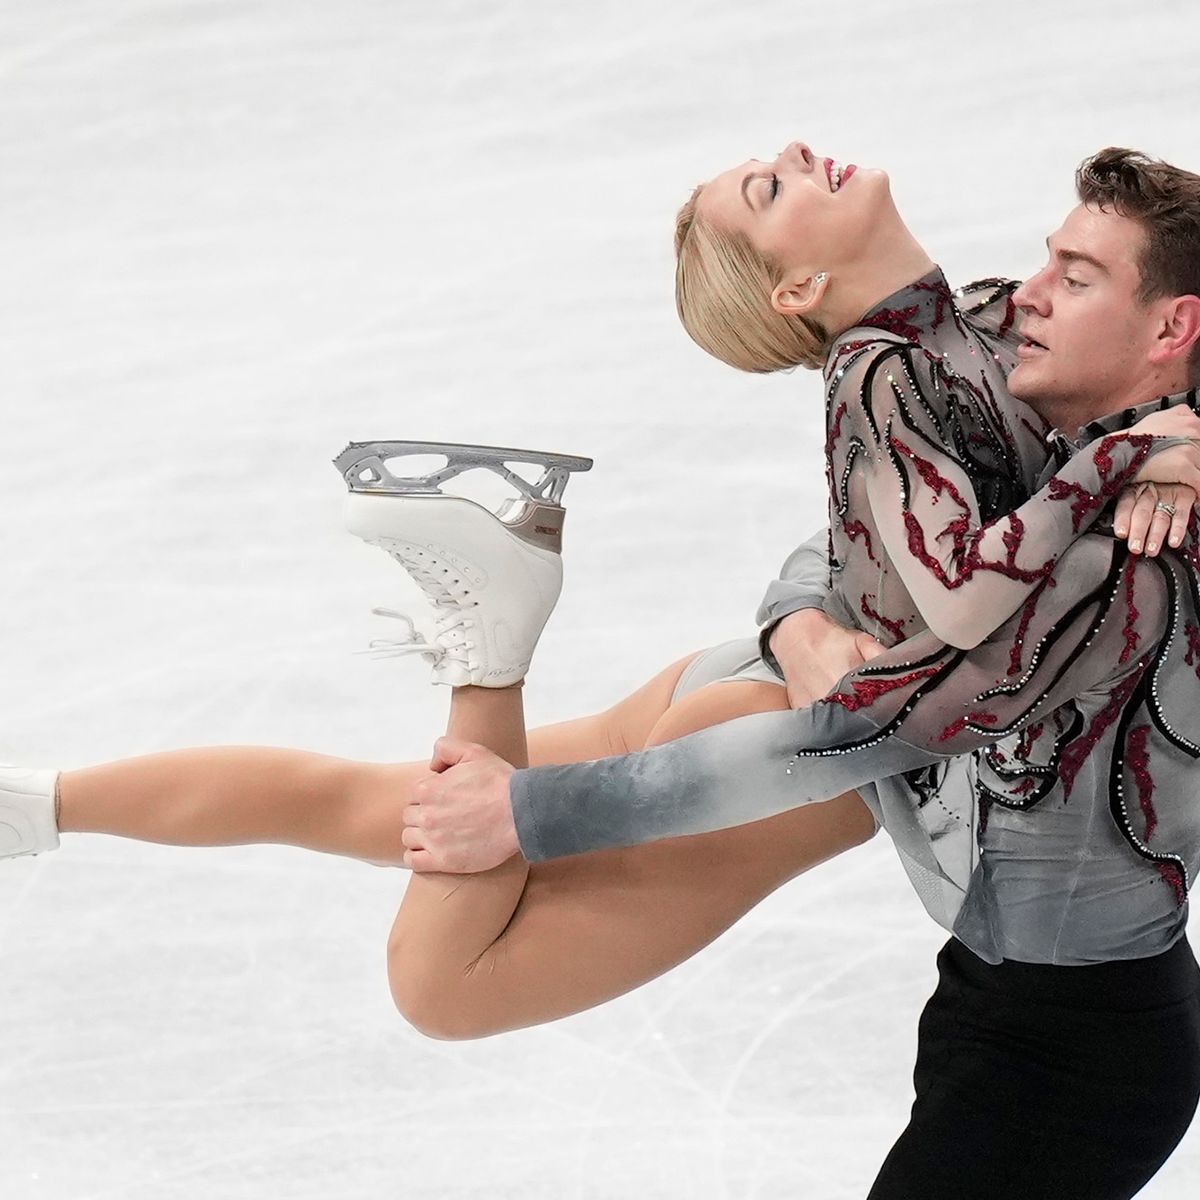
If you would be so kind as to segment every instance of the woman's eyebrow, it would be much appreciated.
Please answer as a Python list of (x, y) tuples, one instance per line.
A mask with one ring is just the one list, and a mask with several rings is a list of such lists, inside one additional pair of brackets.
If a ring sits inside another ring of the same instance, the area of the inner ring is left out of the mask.
[(748, 207), (753, 210), (753, 206), (747, 193), (749, 185), (753, 180), (760, 179), (764, 179), (768, 177), (765, 173), (750, 173), (743, 179), (740, 190), (743, 199)]

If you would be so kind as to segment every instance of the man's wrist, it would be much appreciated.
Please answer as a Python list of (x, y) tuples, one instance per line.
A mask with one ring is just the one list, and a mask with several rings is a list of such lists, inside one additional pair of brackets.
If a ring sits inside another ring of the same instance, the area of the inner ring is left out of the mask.
[(806, 607), (792, 612), (781, 617), (770, 627), (766, 639), (767, 645), (773, 654), (777, 654), (774, 643), (775, 637), (785, 623), (789, 625), (789, 633), (799, 629), (815, 629), (833, 623), (821, 608)]

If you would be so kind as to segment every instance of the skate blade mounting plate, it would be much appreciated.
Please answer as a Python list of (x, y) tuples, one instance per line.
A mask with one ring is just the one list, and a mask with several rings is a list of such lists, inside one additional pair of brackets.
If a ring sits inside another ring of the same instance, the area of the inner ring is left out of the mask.
[[(525, 499), (558, 506), (570, 474), (590, 470), (593, 459), (548, 452), (458, 443), (413, 441), (351, 442), (333, 461), (351, 491), (396, 494), (425, 494), (440, 492), (442, 484), (467, 471), (485, 469), (499, 476), (516, 489)], [(440, 455), (446, 458), (445, 466), (421, 475), (403, 475), (388, 467), (387, 463), (406, 457)], [(542, 468), (542, 476), (533, 483), (509, 468), (510, 464), (528, 464)]]

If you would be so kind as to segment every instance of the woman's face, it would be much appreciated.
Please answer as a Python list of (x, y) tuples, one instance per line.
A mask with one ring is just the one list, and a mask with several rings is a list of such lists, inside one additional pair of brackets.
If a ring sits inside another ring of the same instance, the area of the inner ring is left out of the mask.
[(719, 175), (706, 185), (698, 201), (698, 214), (727, 231), (744, 233), (761, 254), (780, 265), (786, 274), (794, 272), (805, 278), (821, 271), (831, 273), (860, 260), (869, 247), (870, 234), (885, 209), (893, 210), (888, 177), (884, 171), (839, 164), (836, 160), (816, 156), (806, 144), (795, 141), (771, 162), (752, 160)]

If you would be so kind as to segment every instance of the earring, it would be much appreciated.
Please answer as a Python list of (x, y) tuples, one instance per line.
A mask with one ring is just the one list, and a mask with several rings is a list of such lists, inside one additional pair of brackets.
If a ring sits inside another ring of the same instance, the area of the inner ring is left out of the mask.
[(821, 285), (829, 278), (825, 272), (818, 272), (814, 277), (814, 284)]

